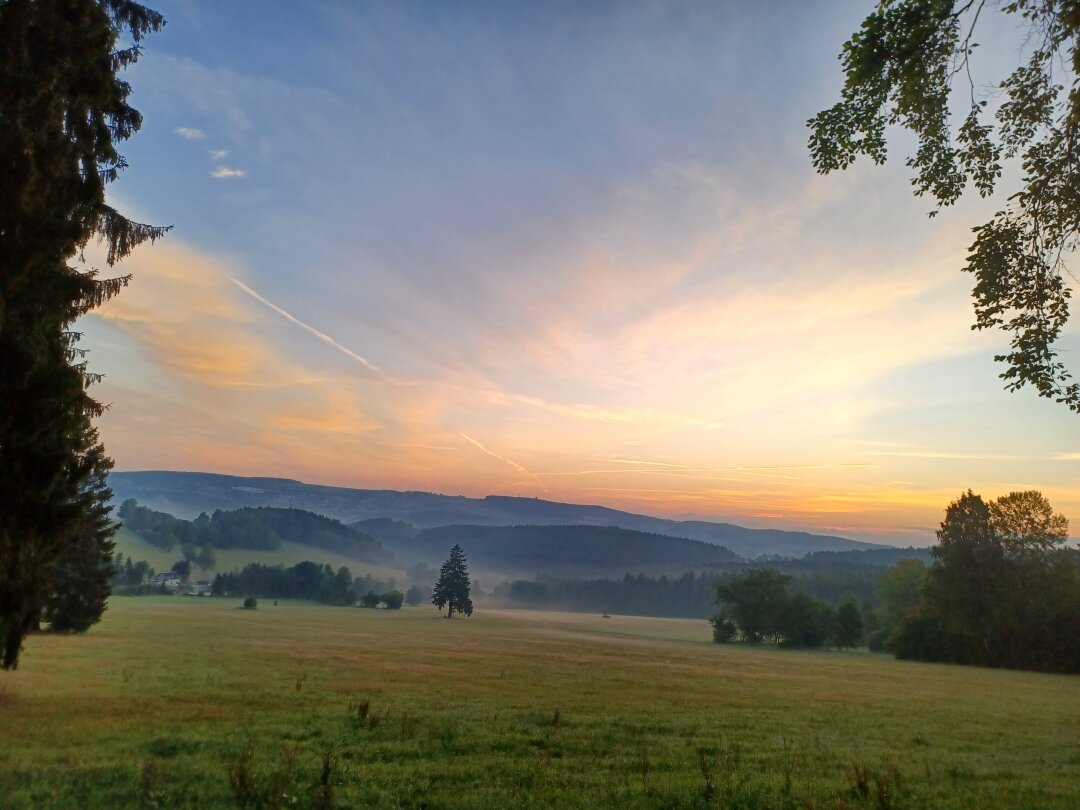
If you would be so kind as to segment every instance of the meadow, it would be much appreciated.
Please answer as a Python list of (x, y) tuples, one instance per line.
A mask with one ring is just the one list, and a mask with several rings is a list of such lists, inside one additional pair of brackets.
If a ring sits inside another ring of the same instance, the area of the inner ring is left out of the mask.
[(432, 609), (368, 610), (261, 601), (256, 611), (238, 609), (239, 600), (145, 597), (112, 599), (103, 622), (84, 635), (31, 637), (17, 672), (0, 674), (0, 806), (7, 808), (83, 807), (381, 807), (448, 808), (606, 807), (759, 808), (1076, 808), (1080, 802), (1080, 679), (1069, 677), (902, 662), (865, 652), (798, 652), (713, 645), (705, 621), (480, 610), (469, 619), (445, 620)]

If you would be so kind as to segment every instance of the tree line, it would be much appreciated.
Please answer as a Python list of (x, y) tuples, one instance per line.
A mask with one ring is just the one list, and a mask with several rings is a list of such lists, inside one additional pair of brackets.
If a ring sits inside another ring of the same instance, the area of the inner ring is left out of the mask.
[(687, 572), (677, 576), (629, 574), (616, 578), (567, 579), (548, 577), (532, 580), (511, 580), (496, 585), (492, 593), (493, 601), (512, 607), (685, 618), (706, 618), (715, 613), (716, 581), (766, 566), (789, 576), (788, 588), (793, 593), (800, 593), (836, 606), (847, 599), (856, 602), (868, 628), (874, 629), (873, 609), (879, 605), (876, 583), (890, 565), (898, 560), (930, 560), (929, 550), (888, 548), (831, 552), (813, 552), (800, 559), (772, 558), (762, 561), (739, 561)]
[(1057, 672), (1080, 672), (1080, 553), (1067, 547), (1068, 523), (1063, 515), (1055, 513), (1046, 498), (1036, 491), (1014, 492), (988, 503), (969, 490), (949, 506), (932, 550), (934, 562), (926, 571), (917, 602), (898, 617), (885, 645), (900, 658)]
[(1067, 547), (1068, 523), (1037, 491), (1014, 492), (988, 503), (970, 490), (948, 506), (927, 566), (919, 559), (902, 560), (875, 579), (876, 608), (870, 613), (850, 599), (832, 614), (829, 604), (789, 590), (790, 577), (772, 568), (758, 568), (717, 582), (714, 593), (721, 610), (711, 619), (718, 642), (776, 643), (782, 646), (817, 647), (840, 640), (841, 610), (854, 633), (856, 610), (863, 617), (858, 644), (864, 631), (871, 650), (887, 650), (904, 659), (1059, 672), (1080, 672), (1080, 552)]
[(827, 645), (841, 648), (858, 646), (863, 640), (864, 622), (859, 608), (853, 598), (846, 599), (837, 607), (804, 593), (792, 593), (788, 587), (792, 577), (770, 568), (759, 568), (720, 580), (715, 585), (716, 601), (722, 609), (711, 618), (714, 640), (719, 643), (742, 641), (752, 644), (771, 642), (783, 647), (800, 648), (819, 648)]
[(329, 565), (305, 561), (289, 567), (253, 563), (236, 572), (218, 574), (212, 583), (211, 592), (213, 596), (252, 597), (274, 599), (295, 599), (313, 601), (328, 605), (376, 607), (380, 604), (393, 609), (400, 608), (408, 595), (417, 604), (422, 594), (411, 590), (405, 595), (395, 587), (393, 582), (385, 582), (366, 575), (354, 578), (347, 567), (341, 566), (336, 571)]
[(608, 526), (574, 525), (527, 525), (505, 526), (449, 525), (416, 530), (410, 537), (407, 524), (395, 522), (368, 522), (370, 529), (385, 539), (386, 546), (404, 560), (438, 564), (444, 559), (447, 549), (456, 544), (467, 545), (474, 561), (482, 561), (482, 567), (490, 570), (544, 572), (563, 577), (587, 577), (626, 571), (645, 571), (682, 570), (737, 561), (737, 556), (727, 548), (706, 542)]
[(348, 555), (373, 563), (390, 563), (392, 558), (377, 540), (334, 519), (301, 509), (270, 507), (245, 507), (234, 510), (215, 510), (211, 516), (204, 512), (191, 522), (140, 505), (132, 498), (122, 503), (118, 515), (128, 528), (150, 543), (167, 551), (177, 546), (275, 550), (287, 541)]

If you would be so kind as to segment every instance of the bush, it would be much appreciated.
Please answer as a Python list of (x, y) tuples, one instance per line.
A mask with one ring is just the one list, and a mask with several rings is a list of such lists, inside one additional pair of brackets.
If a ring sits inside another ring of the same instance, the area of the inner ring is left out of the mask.
[(794, 594), (784, 607), (781, 621), (782, 639), (779, 645), (786, 648), (816, 649), (823, 647), (829, 637), (835, 622), (835, 613), (829, 605), (804, 594)]
[(730, 643), (736, 640), (738, 629), (736, 623), (720, 614), (711, 617), (709, 621), (713, 628), (713, 639), (715, 643)]
[(871, 633), (867, 638), (867, 643), (868, 649), (872, 652), (883, 652), (887, 650), (887, 643), (889, 635), (889, 631), (885, 629), (879, 629)]
[(382, 594), (381, 599), (382, 602), (387, 609), (401, 609), (404, 599), (404, 594), (397, 590), (391, 590)]
[(253, 597), (249, 597), (244, 600), (243, 605), (244, 609), (251, 610), (257, 609), (257, 599)]
[(904, 617), (885, 644), (899, 659), (948, 662), (946, 663), (966, 663), (963, 655), (966, 639), (960, 639), (946, 632), (937, 616), (921, 612), (914, 612)]

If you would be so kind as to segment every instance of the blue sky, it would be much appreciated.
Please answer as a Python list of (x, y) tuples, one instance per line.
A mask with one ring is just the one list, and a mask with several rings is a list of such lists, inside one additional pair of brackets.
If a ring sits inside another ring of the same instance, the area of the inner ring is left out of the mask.
[[(973, 227), (1002, 201), (970, 199), (930, 220), (928, 202), (911, 197), (900, 132), (887, 166), (857, 165), (842, 175), (817, 177), (806, 153), (806, 119), (835, 100), (842, 78), (835, 54), (867, 10), (856, 3), (173, 3), (157, 4), (169, 21), (128, 77), (146, 122), (125, 150), (132, 167), (112, 190), (114, 200), (135, 219), (176, 225), (166, 241), (140, 249), (121, 266), (136, 277), (130, 288), (85, 323), (94, 367), (107, 375), (101, 394), (113, 404), (101, 427), (119, 469), (191, 469), (297, 477), (312, 482), (480, 495), (500, 492), (908, 543), (926, 543), (946, 504), (969, 486), (989, 497), (1036, 487), (1076, 521), (1080, 518), (1080, 439), (1075, 416), (1031, 393), (1005, 394), (991, 358), (1007, 344), (1003, 336), (971, 333), (970, 282), (959, 271)], [(990, 32), (988, 64), (1005, 59), (1008, 27)]]

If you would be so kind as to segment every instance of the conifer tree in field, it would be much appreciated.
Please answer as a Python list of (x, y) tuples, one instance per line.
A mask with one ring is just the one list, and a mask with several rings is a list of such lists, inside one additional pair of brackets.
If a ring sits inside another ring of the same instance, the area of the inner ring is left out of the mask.
[(107, 552), (109, 531), (100, 525), (108, 490), (92, 482), (109, 463), (89, 421), (104, 409), (87, 391), (95, 376), (87, 372), (73, 322), (121, 290), (129, 277), (102, 278), (82, 261), (84, 247), (95, 237), (104, 243), (107, 264), (113, 265), (143, 241), (157, 239), (167, 230), (132, 222), (106, 203), (104, 189), (128, 165), (115, 146), (139, 130), (142, 116), (127, 103), (132, 88), (117, 73), (137, 60), (143, 36), (164, 26), (162, 16), (130, 0), (3, 0), (0, 4), (0, 668), (15, 669), (25, 634), (36, 625), (52, 591), (55, 573), (84, 542), (97, 542), (100, 553)]
[(433, 592), (432, 603), (441, 610), (444, 606), (448, 609), (447, 618), (451, 618), (455, 612), (460, 612), (470, 617), (474, 609), (470, 598), (470, 583), (466, 564), (467, 562), (464, 552), (460, 545), (455, 545), (440, 570), (440, 575)]

